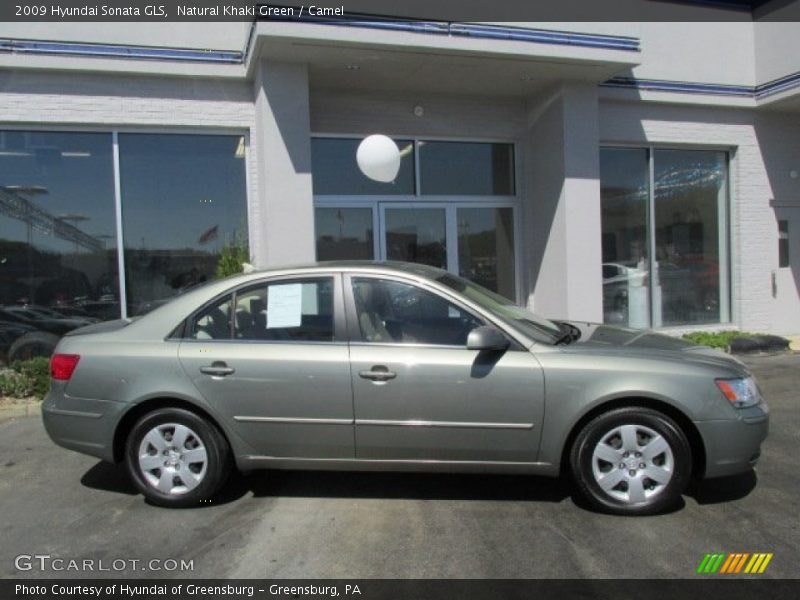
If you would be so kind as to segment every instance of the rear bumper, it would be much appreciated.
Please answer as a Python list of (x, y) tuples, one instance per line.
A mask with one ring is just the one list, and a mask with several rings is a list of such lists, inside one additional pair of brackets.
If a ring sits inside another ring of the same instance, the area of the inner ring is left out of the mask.
[(757, 406), (740, 411), (737, 419), (694, 422), (704, 442), (706, 453), (706, 464), (704, 477), (711, 478), (733, 475), (751, 470), (760, 457), (762, 443), (767, 436), (769, 425), (769, 412), (766, 404), (762, 403)]
[(113, 445), (114, 432), (119, 421), (127, 408), (127, 404), (113, 401), (69, 397), (55, 384), (42, 403), (42, 417), (45, 429), (52, 440), (62, 447), (112, 462), (114, 458)]

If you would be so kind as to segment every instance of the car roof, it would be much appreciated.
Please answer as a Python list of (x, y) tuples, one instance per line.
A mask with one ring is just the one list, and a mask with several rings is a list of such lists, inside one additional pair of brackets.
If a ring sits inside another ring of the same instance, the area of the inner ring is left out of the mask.
[(255, 269), (246, 273), (236, 274), (219, 281), (225, 281), (229, 283), (242, 282), (266, 276), (288, 274), (297, 274), (306, 271), (310, 272), (329, 271), (333, 272), (356, 271), (391, 272), (410, 275), (431, 280), (436, 280), (449, 273), (445, 270), (423, 264), (394, 261), (356, 260), (339, 260), (337, 261), (325, 261), (309, 263), (302, 263), (262, 269)]

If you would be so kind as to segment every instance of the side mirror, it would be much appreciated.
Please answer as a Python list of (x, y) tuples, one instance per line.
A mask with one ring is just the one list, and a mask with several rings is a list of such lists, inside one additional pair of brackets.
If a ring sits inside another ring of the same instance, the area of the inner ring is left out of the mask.
[(467, 349), (471, 350), (486, 351), (504, 351), (509, 347), (510, 343), (503, 333), (493, 327), (487, 326), (479, 326), (470, 331), (467, 341)]

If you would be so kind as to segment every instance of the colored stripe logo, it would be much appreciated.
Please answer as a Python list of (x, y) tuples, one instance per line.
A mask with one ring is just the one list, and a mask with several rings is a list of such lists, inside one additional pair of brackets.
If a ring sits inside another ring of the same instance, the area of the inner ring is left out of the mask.
[(764, 573), (773, 556), (773, 553), (707, 553), (697, 568), (696, 572), (700, 574), (759, 574)]

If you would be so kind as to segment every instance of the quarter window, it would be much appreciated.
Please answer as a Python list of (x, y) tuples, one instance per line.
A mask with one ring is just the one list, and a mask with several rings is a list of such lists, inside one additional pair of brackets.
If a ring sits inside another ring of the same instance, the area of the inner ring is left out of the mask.
[(483, 321), (437, 295), (412, 285), (394, 281), (365, 278), (354, 278), (353, 291), (361, 340), (365, 342), (401, 344), (423, 344), (457, 346), (465, 346), (469, 332), (476, 327), (484, 325)]
[(190, 331), (189, 337), (193, 339), (204, 340), (226, 340), (231, 338), (231, 297), (227, 296), (224, 300), (206, 308), (194, 317)]

